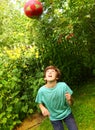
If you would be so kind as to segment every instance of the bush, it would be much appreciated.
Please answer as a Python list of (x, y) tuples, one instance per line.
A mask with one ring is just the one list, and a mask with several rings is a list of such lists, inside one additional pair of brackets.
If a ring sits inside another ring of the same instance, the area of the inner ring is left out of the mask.
[(39, 68), (39, 64), (37, 55), (34, 55), (38, 52), (37, 51), (35, 47), (31, 47), (27, 48), (26, 46), (21, 46), (10, 49), (8, 48), (2, 48), (4, 49), (3, 53), (0, 53), (0, 90), (1, 94), (0, 99), (0, 129), (5, 130), (12, 130), (16, 124), (19, 124), (24, 118), (30, 114), (34, 113), (36, 109), (35, 98), (38, 87), (43, 83), (42, 75), (43, 77), (43, 75), (40, 69)]

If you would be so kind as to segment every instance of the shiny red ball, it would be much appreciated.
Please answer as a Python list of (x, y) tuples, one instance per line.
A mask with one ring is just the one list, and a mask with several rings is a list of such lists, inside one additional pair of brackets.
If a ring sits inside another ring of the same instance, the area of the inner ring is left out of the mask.
[(41, 2), (37, 0), (30, 0), (26, 2), (24, 6), (24, 11), (25, 15), (29, 17), (29, 18), (38, 17), (42, 14), (43, 10), (43, 6)]

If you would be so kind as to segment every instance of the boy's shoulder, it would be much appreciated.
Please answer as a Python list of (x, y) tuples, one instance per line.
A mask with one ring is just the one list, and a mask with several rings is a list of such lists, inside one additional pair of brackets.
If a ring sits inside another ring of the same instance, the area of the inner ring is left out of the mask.
[(64, 82), (59, 82), (56, 84), (61, 85), (68, 85)]
[(45, 87), (45, 85), (41, 86), (38, 90), (39, 91), (43, 91)]
[(57, 86), (63, 87), (61, 88), (65, 88), (69, 87), (66, 82), (59, 82), (58, 81)]

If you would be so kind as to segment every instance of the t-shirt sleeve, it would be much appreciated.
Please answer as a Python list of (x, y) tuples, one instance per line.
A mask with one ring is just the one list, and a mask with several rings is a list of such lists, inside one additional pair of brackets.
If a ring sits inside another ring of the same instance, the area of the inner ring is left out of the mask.
[(65, 83), (66, 87), (65, 93), (67, 93), (67, 92), (71, 94), (72, 96), (73, 92), (69, 86)]
[(42, 94), (39, 88), (35, 101), (37, 103), (42, 103)]

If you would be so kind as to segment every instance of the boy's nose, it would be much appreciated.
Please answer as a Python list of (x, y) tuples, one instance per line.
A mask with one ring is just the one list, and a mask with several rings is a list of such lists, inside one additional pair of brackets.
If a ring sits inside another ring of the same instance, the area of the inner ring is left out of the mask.
[(50, 70), (49, 74), (53, 73), (51, 72)]

